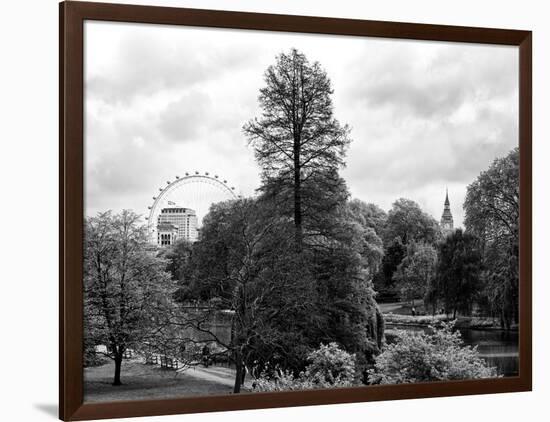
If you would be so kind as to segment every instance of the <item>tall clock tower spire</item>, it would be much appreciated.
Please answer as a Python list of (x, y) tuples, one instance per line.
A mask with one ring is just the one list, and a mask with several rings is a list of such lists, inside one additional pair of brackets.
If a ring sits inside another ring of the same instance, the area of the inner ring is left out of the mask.
[(441, 229), (444, 235), (447, 235), (453, 232), (454, 226), (452, 214), (450, 208), (450, 203), (448, 195), (448, 187), (446, 190), (446, 196), (444, 204), (444, 210), (441, 219), (440, 223)]

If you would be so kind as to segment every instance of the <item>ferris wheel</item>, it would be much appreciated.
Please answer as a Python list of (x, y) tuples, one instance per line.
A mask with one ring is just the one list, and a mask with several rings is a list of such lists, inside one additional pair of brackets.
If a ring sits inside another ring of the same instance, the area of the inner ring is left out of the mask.
[(158, 196), (153, 196), (153, 204), (148, 207), (149, 211), (148, 217), (146, 218), (149, 235), (151, 239), (156, 239), (157, 235), (157, 225), (158, 217), (164, 207), (179, 206), (192, 209), (196, 212), (199, 228), (202, 224), (202, 220), (207, 213), (212, 204), (223, 201), (237, 198), (235, 191), (235, 187), (229, 185), (227, 181), (221, 178), (217, 175), (210, 175), (209, 172), (201, 173), (196, 171), (193, 173), (186, 173), (182, 177), (176, 176), (175, 181), (166, 181), (166, 186), (159, 188), (159, 192)]

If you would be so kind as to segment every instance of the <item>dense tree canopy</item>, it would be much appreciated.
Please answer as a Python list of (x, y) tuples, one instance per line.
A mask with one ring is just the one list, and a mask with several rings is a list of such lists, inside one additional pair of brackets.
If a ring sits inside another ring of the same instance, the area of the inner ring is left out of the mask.
[(315, 299), (315, 292), (305, 265), (300, 262), (301, 256), (294, 253), (294, 229), (291, 223), (285, 219), (273, 215), (257, 201), (252, 199), (242, 199), (213, 205), (204, 220), (200, 239), (194, 246), (192, 265), (193, 278), (188, 288), (192, 295), (210, 303), (216, 309), (234, 311), (231, 341), (226, 343), (212, 334), (212, 339), (228, 350), (236, 366), (235, 391), (239, 393), (245, 366), (279, 364), (289, 367), (298, 366), (306, 351), (302, 335), (302, 324), (306, 324), (308, 314)]
[(354, 218), (360, 222), (362, 226), (372, 228), (379, 237), (383, 237), (387, 219), (387, 213), (375, 204), (370, 203), (366, 203), (359, 199), (353, 199), (349, 201), (349, 209)]
[(408, 199), (401, 198), (393, 203), (392, 208), (388, 213), (386, 228), (384, 236), (387, 243), (393, 242), (397, 237), (403, 245), (413, 242), (423, 242), (432, 244), (440, 238), (440, 232), (438, 223), (435, 219), (423, 211), (417, 203)]
[(467, 231), (474, 234), (480, 239), (483, 252), (484, 276), (485, 284), (484, 295), (489, 307), (490, 312), (499, 317), (503, 326), (508, 327), (514, 322), (518, 322), (519, 276), (518, 272), (519, 250), (519, 152), (517, 148), (503, 158), (496, 159), (488, 169), (480, 174), (476, 180), (468, 187), (464, 208), (466, 213), (465, 224)]
[(206, 301), (218, 309), (228, 309), (235, 312), (231, 344), (212, 337), (230, 351), (237, 368), (235, 391), (239, 391), (243, 366), (267, 368), (280, 367), (297, 373), (304, 369), (309, 352), (323, 343), (338, 341), (347, 350), (358, 354), (360, 369), (380, 349), (383, 333), (383, 320), (376, 304), (369, 276), (369, 265), (379, 265), (382, 243), (372, 230), (349, 218), (345, 206), (330, 230), (330, 236), (318, 237), (316, 244), (296, 253), (294, 246), (294, 225), (290, 220), (273, 212), (264, 199), (244, 199), (213, 205), (203, 224), (200, 240), (194, 244), (192, 257), (190, 261), (191, 281), (186, 287), (187, 298)]
[(458, 229), (443, 240), (439, 245), (435, 280), (431, 287), (430, 297), (442, 305), (446, 313), (452, 313), (455, 318), (458, 312), (469, 315), (481, 289), (481, 254), (478, 239), (474, 236)]
[(422, 243), (411, 243), (407, 249), (407, 253), (397, 268), (393, 276), (402, 299), (412, 301), (414, 306), (414, 299), (422, 299), (426, 293), (427, 287), (432, 283), (435, 273), (437, 254), (435, 248), (430, 245)]

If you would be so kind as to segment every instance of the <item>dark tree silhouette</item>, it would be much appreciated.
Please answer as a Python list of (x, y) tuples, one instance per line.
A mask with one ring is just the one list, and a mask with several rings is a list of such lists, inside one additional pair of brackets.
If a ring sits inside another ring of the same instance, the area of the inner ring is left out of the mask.
[(469, 315), (476, 300), (481, 287), (480, 279), (481, 273), (481, 256), (478, 239), (472, 235), (459, 229), (445, 238), (439, 245), (435, 282), (430, 286), (432, 290), (428, 295), (442, 303), (447, 314), (452, 313), (455, 319), (458, 312)]
[(486, 171), (482, 172), (474, 182), (468, 186), (464, 207), (465, 211), (465, 224), (467, 231), (473, 233), (480, 239), (483, 253), (485, 288), (485, 298), (489, 304), (491, 313), (498, 315), (504, 327), (509, 328), (512, 322), (518, 322), (519, 316), (519, 275), (518, 270), (519, 248), (519, 151), (517, 147), (505, 157), (496, 159)]
[(330, 194), (343, 191), (339, 188), (343, 183), (336, 172), (343, 163), (345, 149), (350, 141), (348, 137), (349, 131), (348, 126), (341, 126), (334, 116), (331, 96), (333, 92), (329, 78), (318, 62), (310, 64), (305, 56), (293, 48), (288, 54), (283, 53), (278, 56), (274, 65), (268, 67), (265, 73), (265, 86), (260, 90), (259, 101), (262, 111), (261, 117), (251, 120), (242, 129), (255, 149), (256, 157), (262, 169), (263, 189), (264, 193), (276, 197), (280, 207), (294, 218), (296, 248), (301, 249), (304, 231), (307, 227), (307, 219), (317, 216), (320, 210), (336, 206), (342, 199)]
[(252, 199), (241, 199), (213, 205), (204, 220), (200, 240), (194, 245), (193, 266), (193, 281), (189, 287), (192, 293), (203, 300), (216, 304), (217, 309), (233, 312), (231, 341), (223, 341), (198, 320), (195, 328), (208, 336), (227, 351), (236, 368), (234, 392), (239, 393), (244, 377), (245, 366), (263, 365), (276, 362), (275, 354), (282, 359), (286, 357), (299, 357), (296, 351), (303, 341), (298, 332), (300, 323), (311, 309), (315, 294), (302, 264), (296, 261), (302, 258), (293, 251), (293, 228), (290, 222), (273, 215), (269, 209), (263, 209), (258, 202)]

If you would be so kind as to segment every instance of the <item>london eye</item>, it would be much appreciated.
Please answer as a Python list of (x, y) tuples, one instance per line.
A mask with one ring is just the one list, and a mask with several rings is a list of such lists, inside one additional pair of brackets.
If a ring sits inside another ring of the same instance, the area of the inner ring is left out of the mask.
[(176, 176), (174, 181), (166, 181), (166, 185), (159, 188), (158, 195), (152, 197), (153, 203), (149, 208), (149, 214), (147, 218), (147, 222), (148, 232), (151, 239), (156, 239), (157, 235), (157, 223), (158, 217), (164, 207), (179, 206), (192, 209), (197, 213), (198, 226), (202, 226), (202, 220), (207, 213), (212, 204), (223, 201), (237, 198), (234, 187), (229, 185), (226, 180), (217, 175), (212, 175), (208, 172), (201, 173), (196, 171), (192, 173), (186, 173), (182, 176)]

